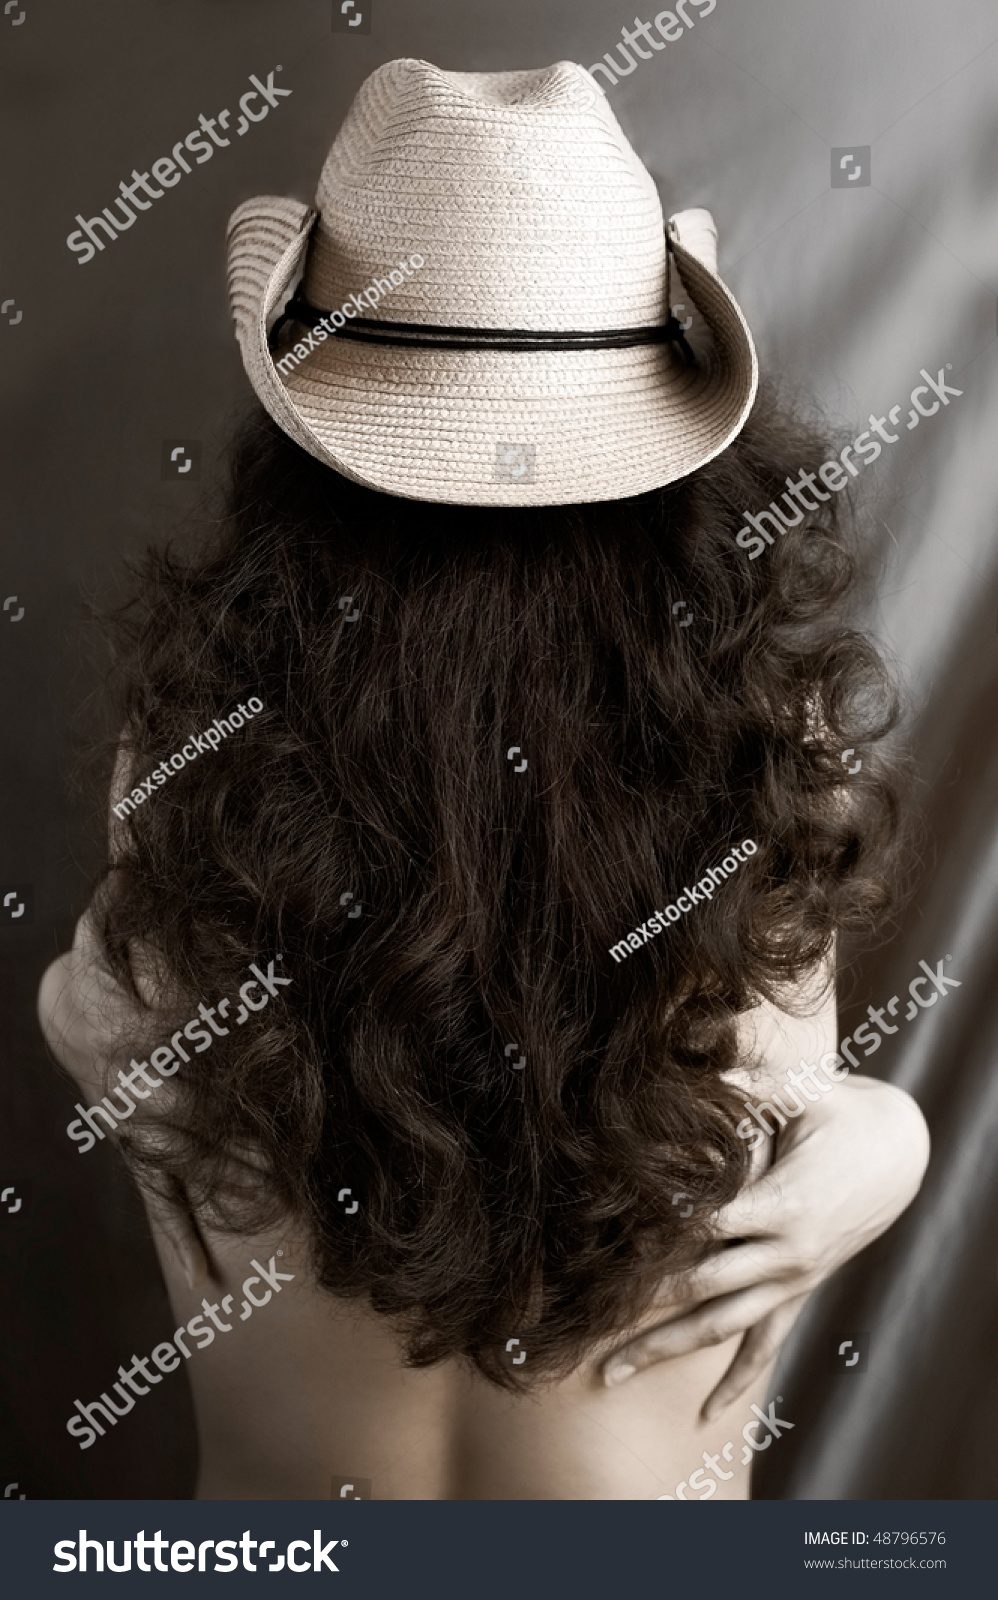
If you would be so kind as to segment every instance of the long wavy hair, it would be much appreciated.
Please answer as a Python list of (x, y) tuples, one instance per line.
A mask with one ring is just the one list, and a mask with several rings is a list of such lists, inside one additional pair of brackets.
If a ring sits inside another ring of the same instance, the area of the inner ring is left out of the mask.
[[(261, 411), (236, 441), (226, 514), (196, 559), (151, 552), (136, 571), (129, 602), (114, 618), (116, 703), (136, 783), (196, 733), (252, 695), (265, 707), (250, 723), (172, 778), (121, 825), (96, 917), (109, 969), (136, 996), (129, 954), (152, 948), (166, 981), (142, 1019), (148, 1043), (160, 1042), (203, 1001), (215, 1004), (280, 954), (284, 997), (172, 1077), (152, 1144), (122, 1128), (122, 1146), (143, 1182), (185, 1194), (218, 1227), (250, 1231), (292, 1216), (308, 1230), (318, 1284), (393, 1320), (403, 1359), (416, 1366), (459, 1357), (507, 1388), (562, 1375), (646, 1310), (664, 1273), (688, 1269), (710, 1244), (712, 1216), (747, 1179), (742, 1099), (721, 1076), (737, 1064), (736, 1016), (765, 997), (779, 1001), (829, 953), (836, 931), (870, 931), (895, 903), (901, 847), (898, 768), (875, 746), (898, 722), (898, 697), (874, 646), (847, 623), (860, 566), (841, 496), (753, 562), (734, 544), (745, 510), (767, 505), (802, 467), (817, 470), (827, 445), (764, 389), (745, 430), (720, 457), (681, 482), (625, 501), (546, 508), (471, 509), (396, 499), (356, 485), (300, 451)], [(747, 838), (759, 849), (709, 900), (620, 964), (609, 949)], [(529, 1336), (530, 1362), (513, 1369), (505, 1344)], [(862, 750), (862, 772), (845, 775), (843, 748)], [(671, 1202), (679, 1190), (696, 1202), (688, 1218)]]

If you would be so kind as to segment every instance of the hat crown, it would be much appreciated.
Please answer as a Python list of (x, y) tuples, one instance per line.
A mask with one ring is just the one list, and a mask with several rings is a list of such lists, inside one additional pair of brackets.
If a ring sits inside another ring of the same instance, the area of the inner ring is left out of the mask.
[(387, 62), (363, 83), (324, 165), (315, 199), (320, 219), (309, 252), (303, 287), (312, 303), (331, 308), (416, 252), (425, 263), (392, 297), (391, 318), (451, 325), (548, 329), (599, 329), (657, 322), (668, 312), (665, 302), (665, 232), (655, 183), (631, 147), (595, 80), (580, 65), (563, 61), (539, 70), (483, 74), (447, 72), (425, 61), (405, 59)]
[[(322, 172), (316, 209), (274, 194), (246, 200), (231, 215), (228, 232), (228, 284), (237, 336), (250, 382), (273, 418), (305, 451), (356, 481), (392, 494), (463, 505), (549, 505), (623, 498), (674, 482), (720, 454), (743, 426), (756, 393), (758, 367), (751, 335), (735, 298), (717, 274), (716, 231), (707, 210), (683, 210), (669, 218), (669, 252), (656, 185), (631, 148), (593, 77), (572, 62), (515, 74), (450, 73), (423, 61), (401, 60), (383, 65), (362, 85)], [(418, 335), (391, 325), (407, 324), (610, 334), (596, 339), (480, 339)], [(673, 295), (697, 363), (678, 359), (665, 324)], [(294, 296), (290, 318), (304, 330), (291, 346), (271, 337), (299, 284), (321, 321)], [(630, 338), (609, 332), (630, 326), (642, 330)]]

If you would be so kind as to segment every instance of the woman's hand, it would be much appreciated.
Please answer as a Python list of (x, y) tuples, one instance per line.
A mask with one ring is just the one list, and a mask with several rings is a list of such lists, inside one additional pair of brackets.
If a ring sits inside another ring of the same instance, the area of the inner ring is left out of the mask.
[(738, 1241), (720, 1248), (680, 1284), (670, 1279), (663, 1287), (663, 1303), (690, 1308), (636, 1337), (605, 1360), (602, 1373), (608, 1386), (623, 1382), (650, 1365), (745, 1334), (733, 1362), (702, 1408), (702, 1416), (709, 1421), (742, 1394), (774, 1359), (810, 1292), (834, 1271), (885, 1231), (916, 1195), (929, 1157), (929, 1135), (923, 1116), (912, 1098), (898, 1088), (861, 1075), (840, 1081), (799, 1119), (780, 1132), (775, 1163), (716, 1218), (718, 1238)]
[(41, 980), (37, 1003), (39, 1020), (45, 1040), (54, 1057), (79, 1086), (95, 1088), (100, 1081), (100, 1067), (109, 1045), (114, 1045), (115, 1026), (130, 1004), (130, 999), (100, 963), (98, 942), (89, 910), (78, 920), (72, 948), (49, 965)]
[(143, 1010), (176, 998), (160, 959), (152, 946), (137, 940), (130, 941), (128, 951), (132, 978), (141, 1004), (118, 982), (104, 964), (91, 905), (77, 922), (72, 948), (49, 965), (42, 977), (37, 1000), (38, 1017), (47, 1045), (58, 1062), (80, 1086), (95, 1088), (101, 1082), (100, 1070), (128, 1031), (141, 1028), (145, 1020)]
[[(39, 1021), (50, 1051), (92, 1105), (98, 1102), (105, 1086), (101, 1078), (104, 1066), (130, 1028), (143, 1025), (144, 1016), (131, 995), (114, 979), (101, 962), (99, 944), (89, 909), (78, 922), (72, 948), (53, 962), (42, 977), (38, 998)], [(174, 1205), (167, 1204), (162, 1195), (139, 1185), (154, 1231), (161, 1233), (179, 1260), (189, 1287), (194, 1288), (210, 1276), (209, 1259), (197, 1224), (179, 1191)], [(129, 951), (134, 981), (145, 1004), (154, 1004), (163, 982), (154, 951), (134, 942)], [(154, 1130), (146, 1130), (145, 1138), (156, 1137)]]

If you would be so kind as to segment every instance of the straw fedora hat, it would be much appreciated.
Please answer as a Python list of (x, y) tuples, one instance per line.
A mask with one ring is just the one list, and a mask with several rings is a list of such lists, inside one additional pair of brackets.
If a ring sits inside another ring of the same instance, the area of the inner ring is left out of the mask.
[[(324, 164), (314, 207), (270, 195), (239, 205), (228, 226), (228, 284), (237, 337), (249, 380), (271, 416), (304, 449), (351, 479), (397, 496), (470, 505), (559, 504), (625, 498), (684, 477), (721, 452), (741, 430), (755, 397), (759, 370), (747, 322), (716, 270), (716, 235), (708, 211), (680, 211), (665, 224), (654, 181), (634, 153), (594, 78), (573, 62), (518, 73), (450, 73), (422, 60), (398, 59), (379, 67), (361, 86)], [(682, 320), (670, 314), (676, 301), (687, 309)]]

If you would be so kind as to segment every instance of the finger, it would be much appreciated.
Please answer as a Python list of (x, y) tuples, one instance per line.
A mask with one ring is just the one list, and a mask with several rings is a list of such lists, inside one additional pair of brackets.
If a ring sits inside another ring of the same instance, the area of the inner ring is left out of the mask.
[(737, 1238), (764, 1235), (778, 1228), (781, 1210), (786, 1204), (785, 1188), (777, 1173), (776, 1168), (742, 1190), (736, 1198), (719, 1212), (714, 1220), (714, 1231), (719, 1238)]
[(781, 1286), (767, 1284), (720, 1300), (713, 1301), (689, 1314), (654, 1328), (634, 1339), (607, 1359), (602, 1368), (606, 1387), (617, 1386), (654, 1364), (688, 1354), (697, 1349), (722, 1343), (752, 1326), (786, 1299), (786, 1290)]
[[(765, 1281), (792, 1281), (802, 1270), (800, 1260), (779, 1239), (762, 1239), (719, 1251), (691, 1272), (682, 1282), (682, 1301), (688, 1304), (714, 1298), (748, 1288)], [(676, 1298), (674, 1290), (667, 1303)]]
[(750, 1387), (772, 1362), (797, 1319), (808, 1297), (802, 1295), (781, 1305), (748, 1330), (731, 1365), (702, 1407), (701, 1417), (704, 1422), (712, 1421)]
[(791, 1247), (791, 1241), (782, 1237), (779, 1231), (723, 1244), (703, 1259), (696, 1267), (680, 1274), (671, 1274), (663, 1278), (651, 1304), (654, 1310), (669, 1309), (679, 1313), (698, 1302), (749, 1287), (755, 1282), (777, 1278), (788, 1282), (802, 1271), (800, 1251)]
[(99, 1080), (97, 1062), (107, 1041), (109, 1009), (113, 1006), (105, 984), (94, 967), (83, 962), (74, 949), (54, 961), (43, 975), (38, 994), (38, 1013), (46, 1043), (56, 1058), (81, 1086), (97, 1087)]
[(128, 958), (134, 987), (143, 1005), (151, 1009), (166, 1008), (183, 1003), (183, 996), (171, 974), (162, 952), (146, 940), (132, 939), (128, 941)]
[(195, 1289), (210, 1277), (209, 1263), (205, 1245), (195, 1219), (187, 1206), (185, 1196), (178, 1194), (173, 1205), (162, 1195), (143, 1189), (143, 1197), (153, 1231), (159, 1234), (172, 1249), (184, 1273), (189, 1288)]

